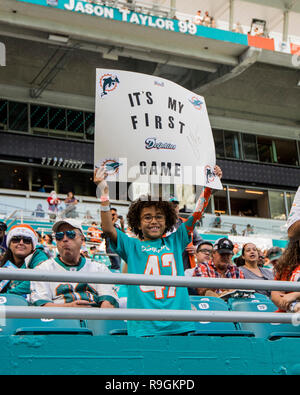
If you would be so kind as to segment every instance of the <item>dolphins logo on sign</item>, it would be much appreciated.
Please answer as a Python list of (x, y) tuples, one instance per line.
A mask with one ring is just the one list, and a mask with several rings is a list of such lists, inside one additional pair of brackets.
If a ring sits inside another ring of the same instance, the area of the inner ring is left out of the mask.
[(205, 169), (206, 183), (208, 183), (213, 182), (216, 176), (216, 175), (211, 166), (206, 166)]
[(96, 168), (99, 168), (104, 167), (105, 171), (108, 175), (113, 175), (119, 172), (119, 167), (123, 164), (113, 159), (107, 159), (99, 162), (96, 166)]
[(116, 89), (119, 83), (120, 83), (119, 79), (116, 75), (110, 74), (104, 74), (100, 79), (100, 86), (102, 90), (101, 94), (101, 98), (102, 97), (106, 95)]

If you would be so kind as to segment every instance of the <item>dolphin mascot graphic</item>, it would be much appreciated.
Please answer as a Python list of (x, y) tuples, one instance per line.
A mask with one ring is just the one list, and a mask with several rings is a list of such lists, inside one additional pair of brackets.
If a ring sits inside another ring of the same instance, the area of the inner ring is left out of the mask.
[(118, 162), (107, 162), (105, 165), (106, 171), (110, 174), (111, 174), (115, 173), (122, 164)]
[(107, 95), (106, 89), (114, 87), (116, 84), (120, 83), (120, 82), (117, 76), (114, 77), (110, 75), (106, 76), (108, 77), (104, 77), (102, 81), (103, 83), (101, 97)]

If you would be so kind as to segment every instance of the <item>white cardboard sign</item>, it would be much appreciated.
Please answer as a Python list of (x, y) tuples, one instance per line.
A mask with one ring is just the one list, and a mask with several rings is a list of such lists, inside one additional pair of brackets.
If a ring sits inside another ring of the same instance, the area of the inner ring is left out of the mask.
[(96, 78), (96, 101), (95, 146), (94, 158), (96, 167), (104, 164), (110, 176), (108, 180), (114, 181), (137, 182), (153, 184), (178, 184), (205, 185), (215, 189), (222, 189), (221, 183), (213, 171), (215, 163), (215, 150), (213, 138), (204, 98), (168, 80), (153, 76), (138, 73), (114, 70), (97, 69)]

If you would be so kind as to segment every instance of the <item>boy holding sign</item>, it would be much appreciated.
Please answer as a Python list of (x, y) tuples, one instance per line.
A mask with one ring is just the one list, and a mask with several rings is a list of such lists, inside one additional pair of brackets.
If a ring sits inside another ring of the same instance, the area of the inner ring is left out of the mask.
[[(194, 213), (173, 233), (165, 237), (166, 232), (172, 229), (176, 222), (177, 217), (171, 203), (160, 200), (154, 202), (149, 196), (145, 199), (139, 198), (131, 204), (128, 214), (128, 224), (139, 238), (130, 238), (124, 233), (117, 230), (113, 225), (110, 211), (109, 190), (106, 180), (107, 174), (103, 167), (95, 170), (94, 181), (100, 190), (102, 230), (109, 235), (112, 248), (128, 264), (128, 273), (152, 275), (163, 275), (184, 276), (184, 270), (182, 258), (182, 253), (191, 240), (190, 236), (197, 222), (201, 217), (208, 204), (211, 193), (211, 188), (204, 188), (197, 202)], [(141, 309), (158, 309), (191, 310), (187, 287), (141, 286), (129, 286), (127, 307)], [(194, 322), (142, 321), (128, 321), (128, 334), (136, 336), (170, 335), (187, 333), (194, 330)], [(222, 178), (222, 170), (216, 165), (215, 173), (218, 177)]]

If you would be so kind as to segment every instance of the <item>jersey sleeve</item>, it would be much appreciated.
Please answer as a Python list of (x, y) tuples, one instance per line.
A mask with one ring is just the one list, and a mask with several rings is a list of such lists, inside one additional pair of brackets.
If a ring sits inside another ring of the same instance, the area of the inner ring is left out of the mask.
[(113, 251), (117, 254), (126, 262), (128, 261), (128, 252), (133, 248), (135, 241), (135, 239), (129, 237), (127, 234), (116, 228), (117, 234), (117, 244), (113, 243), (110, 239), (110, 246)]

